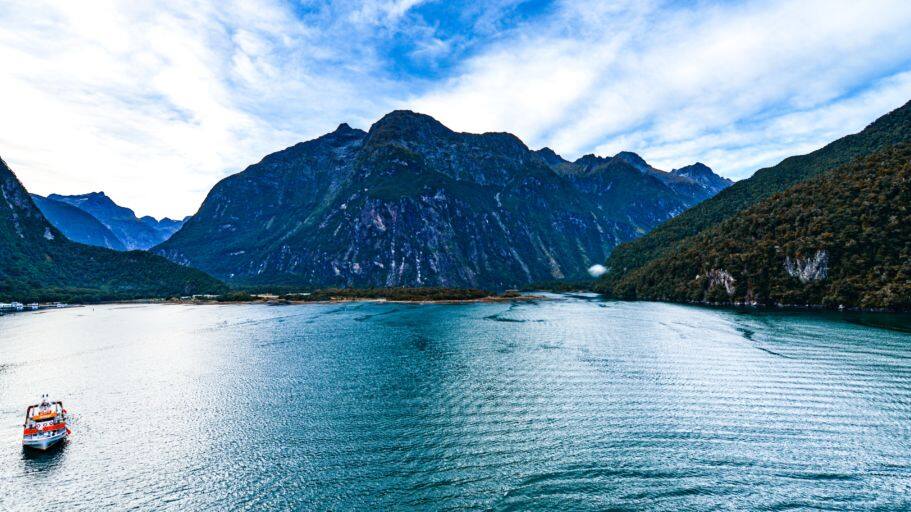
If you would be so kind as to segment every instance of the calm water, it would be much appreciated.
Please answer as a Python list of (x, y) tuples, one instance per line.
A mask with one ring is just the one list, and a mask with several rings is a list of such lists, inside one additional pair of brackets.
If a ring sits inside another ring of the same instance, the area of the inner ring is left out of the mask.
[[(911, 334), (846, 322), (836, 316), (740, 313), (652, 303), (614, 303), (568, 297), (534, 304), (415, 305), (369, 304), (285, 306), (110, 306), (36, 312), (0, 318), (0, 510), (251, 510), (274, 509), (359, 510), (421, 509), (546, 510), (785, 510), (789, 509), (892, 510), (911, 508)], [(24, 453), (19, 445), (23, 408), (45, 392), (62, 399), (74, 417), (71, 441), (57, 451), (39, 457)]]

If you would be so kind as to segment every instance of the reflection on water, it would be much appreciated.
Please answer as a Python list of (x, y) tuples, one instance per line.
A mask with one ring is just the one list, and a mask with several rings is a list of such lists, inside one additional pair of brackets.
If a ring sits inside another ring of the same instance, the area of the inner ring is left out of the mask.
[[(911, 507), (911, 340), (898, 316), (727, 311), (664, 304), (604, 302), (588, 295), (532, 303), (455, 305), (351, 304), (288, 306), (106, 306), (3, 317), (0, 326), (0, 510), (33, 510), (37, 498), (54, 510), (169, 510), (278, 509), (385, 510), (396, 509), (525, 510), (906, 509)], [(63, 400), (73, 417), (69, 443), (47, 453), (23, 451), (19, 443), (24, 408), (44, 392)]]
[(64, 440), (44, 451), (21, 447), (22, 472), (37, 476), (52, 476), (56, 471), (63, 464), (68, 441)]

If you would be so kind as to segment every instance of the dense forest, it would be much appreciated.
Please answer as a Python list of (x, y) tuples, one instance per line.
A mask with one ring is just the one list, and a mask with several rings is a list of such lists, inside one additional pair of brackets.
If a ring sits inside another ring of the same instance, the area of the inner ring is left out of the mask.
[(736, 215), (743, 210), (776, 193), (781, 192), (804, 180), (884, 148), (904, 142), (911, 142), (911, 101), (875, 121), (861, 132), (844, 137), (806, 155), (790, 157), (772, 167), (759, 170), (753, 176), (739, 182), (663, 224), (641, 238), (622, 244), (614, 249), (605, 265), (611, 270), (599, 285), (602, 290), (612, 292), (613, 284), (625, 279), (627, 274), (661, 257), (681, 250), (678, 246), (681, 242)]
[(725, 303), (735, 303), (838, 306), (898, 310), (911, 310), (911, 165), (911, 144), (900, 144), (854, 161), (776, 194), (714, 227), (684, 241), (671, 253), (654, 260), (613, 282), (609, 291), (620, 298)]

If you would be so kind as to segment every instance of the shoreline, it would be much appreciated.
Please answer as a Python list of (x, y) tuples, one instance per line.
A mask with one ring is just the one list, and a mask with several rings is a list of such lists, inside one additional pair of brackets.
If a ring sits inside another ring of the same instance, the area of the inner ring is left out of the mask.
[[(539, 293), (550, 293), (559, 295), (586, 294), (595, 294), (606, 302), (648, 302), (694, 306), (735, 311), (764, 312), (787, 312), (870, 313), (892, 315), (911, 315), (911, 310), (852, 307), (832, 307), (823, 305), (803, 304), (769, 304), (713, 303), (705, 301), (679, 301), (655, 299), (622, 299), (610, 297), (597, 291), (580, 289), (569, 291), (551, 291), (546, 289), (515, 296), (505, 296), (493, 295), (484, 297), (457, 299), (405, 299), (374, 297), (340, 297), (316, 300), (306, 300), (282, 298), (278, 295), (264, 294), (251, 300), (162, 299), (154, 298), (104, 301), (93, 303), (70, 303), (63, 306), (53, 307), (43, 305), (37, 311), (42, 311), (99, 305), (161, 304), (178, 305), (251, 305), (258, 304), (274, 306), (310, 304), (336, 304), (362, 302), (404, 304), (463, 304), (486, 303), (525, 302), (552, 300), (552, 298)], [(20, 311), (1, 311), (0, 316), (36, 311), (31, 309)]]
[(372, 298), (342, 298), (323, 300), (301, 300), (281, 299), (277, 297), (254, 300), (225, 301), (211, 300), (149, 299), (141, 299), (125, 301), (115, 301), (100, 303), (98, 305), (125, 304), (140, 304), (197, 305), (258, 305), (278, 306), (316, 304), (336, 304), (361, 302), (403, 304), (454, 304), (495, 303), (522, 301), (530, 301), (548, 300), (548, 297), (541, 295), (522, 295), (514, 297), (493, 296), (477, 298), (463, 299), (416, 300), (398, 299)]

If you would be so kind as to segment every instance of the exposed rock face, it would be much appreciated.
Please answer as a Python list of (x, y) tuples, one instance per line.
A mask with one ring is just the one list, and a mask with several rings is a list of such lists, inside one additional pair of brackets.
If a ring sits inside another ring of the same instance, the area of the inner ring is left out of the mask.
[(280, 151), (215, 186), (198, 212), (171, 238), (153, 251), (238, 283), (325, 286), (436, 286), (504, 288), (532, 282), (585, 276), (589, 267), (602, 261), (614, 246), (639, 235), (708, 195), (697, 181), (652, 169), (645, 173), (622, 158), (585, 157), (572, 164), (547, 148), (532, 152), (515, 136), (504, 133), (470, 134), (453, 132), (429, 116), (399, 110), (386, 115), (366, 132), (343, 125), (330, 134)]
[(713, 269), (706, 273), (706, 277), (708, 280), (708, 290), (718, 286), (723, 287), (728, 296), (732, 296), (736, 291), (734, 278), (728, 271), (721, 269)]
[(826, 250), (817, 250), (813, 256), (807, 258), (800, 256), (792, 258), (790, 256), (786, 257), (784, 265), (785, 270), (791, 277), (795, 277), (799, 279), (801, 283), (807, 283), (821, 281), (826, 279), (828, 275), (829, 256)]

